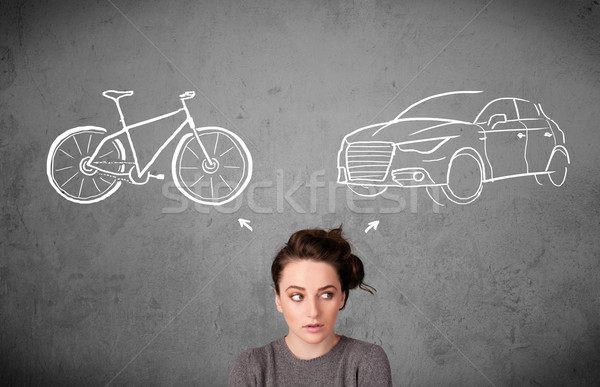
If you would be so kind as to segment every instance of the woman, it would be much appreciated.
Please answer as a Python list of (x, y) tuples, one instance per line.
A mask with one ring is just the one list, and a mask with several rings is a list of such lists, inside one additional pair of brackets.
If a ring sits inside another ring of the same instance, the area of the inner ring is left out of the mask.
[(229, 386), (391, 386), (391, 371), (386, 354), (380, 346), (338, 335), (334, 331), (338, 311), (344, 308), (351, 289), (358, 287), (371, 293), (373, 288), (363, 283), (364, 271), (362, 261), (352, 253), (350, 245), (342, 236), (342, 227), (328, 231), (317, 229), (302, 230), (293, 234), (284, 248), (276, 255), (271, 268), (277, 310), (282, 313), (289, 328), (288, 335), (260, 348), (249, 349), (238, 356), (230, 372)]

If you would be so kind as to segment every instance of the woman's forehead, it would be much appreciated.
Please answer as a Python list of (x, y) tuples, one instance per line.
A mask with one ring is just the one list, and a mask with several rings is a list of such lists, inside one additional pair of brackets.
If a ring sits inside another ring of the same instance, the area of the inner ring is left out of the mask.
[(284, 290), (289, 286), (298, 286), (308, 289), (318, 289), (329, 285), (333, 285), (339, 289), (340, 285), (338, 275), (335, 269), (331, 264), (323, 262), (319, 262), (311, 260), (297, 260), (288, 263), (283, 269), (280, 281), (280, 285)]

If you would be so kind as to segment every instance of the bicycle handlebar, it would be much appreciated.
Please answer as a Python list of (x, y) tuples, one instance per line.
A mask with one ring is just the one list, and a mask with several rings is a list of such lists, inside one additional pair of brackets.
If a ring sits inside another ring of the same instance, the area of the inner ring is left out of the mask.
[(194, 98), (196, 93), (194, 92), (196, 91), (188, 91), (179, 96), (179, 98), (186, 99)]

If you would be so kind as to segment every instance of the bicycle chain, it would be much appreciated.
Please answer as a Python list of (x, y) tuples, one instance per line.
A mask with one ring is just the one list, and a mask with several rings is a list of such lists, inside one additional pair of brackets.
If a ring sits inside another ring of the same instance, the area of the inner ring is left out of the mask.
[(132, 182), (128, 179), (115, 176), (110, 174), (99, 172), (97, 173), (100, 175), (111, 177), (115, 179), (116, 180), (125, 182), (130, 183)]
[(94, 164), (120, 164), (135, 165), (135, 162), (119, 161), (95, 161), (91, 163)]
[[(95, 161), (97, 162), (92, 162), (92, 164), (118, 164), (135, 165), (135, 162), (119, 161)], [(129, 179), (116, 176), (106, 173), (98, 171), (98, 174), (101, 175), (111, 177), (115, 179), (116, 180), (125, 182), (130, 183), (132, 183)]]

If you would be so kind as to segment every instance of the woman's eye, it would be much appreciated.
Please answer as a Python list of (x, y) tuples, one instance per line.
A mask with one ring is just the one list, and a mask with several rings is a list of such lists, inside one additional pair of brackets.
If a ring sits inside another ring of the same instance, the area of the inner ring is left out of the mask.
[(331, 299), (333, 297), (333, 293), (324, 293), (323, 295), (322, 293), (322, 298), (329, 299)]
[(302, 301), (302, 297), (303, 298), (301, 294), (295, 294), (291, 296), (291, 299), (294, 301)]

